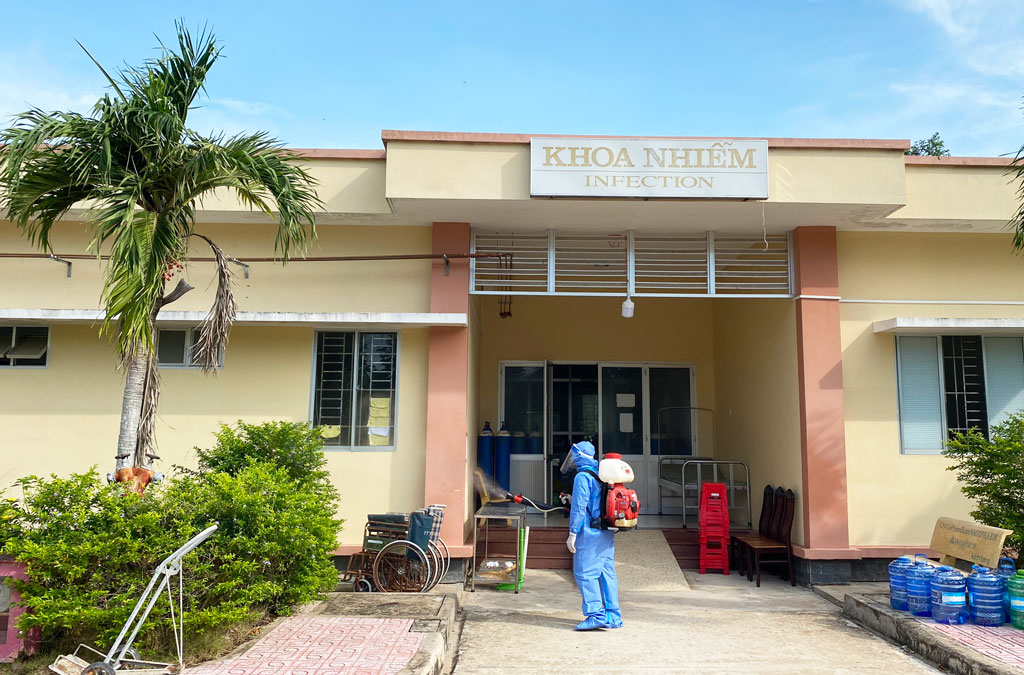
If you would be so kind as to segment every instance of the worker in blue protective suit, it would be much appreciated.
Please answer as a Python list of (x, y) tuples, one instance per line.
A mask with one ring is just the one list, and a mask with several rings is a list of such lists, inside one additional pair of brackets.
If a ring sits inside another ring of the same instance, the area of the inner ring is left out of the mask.
[(562, 464), (561, 471), (566, 473), (574, 467), (577, 471), (574, 481), (570, 515), (569, 536), (566, 543), (569, 550), (574, 554), (573, 569), (575, 580), (582, 596), (582, 610), (586, 619), (576, 626), (575, 630), (591, 630), (603, 628), (618, 628), (623, 626), (618, 599), (618, 590), (614, 556), (614, 532), (594, 527), (601, 515), (602, 485), (598, 478), (583, 469), (597, 470), (598, 463), (595, 459), (595, 447), (586, 441), (572, 445), (570, 455)]

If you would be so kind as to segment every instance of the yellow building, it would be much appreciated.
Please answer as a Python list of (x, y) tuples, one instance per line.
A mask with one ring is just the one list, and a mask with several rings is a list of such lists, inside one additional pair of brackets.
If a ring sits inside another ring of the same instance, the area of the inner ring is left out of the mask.
[[(789, 488), (798, 495), (794, 534), (803, 579), (835, 580), (894, 554), (926, 549), (937, 516), (966, 517), (970, 509), (940, 453), (948, 428), (987, 427), (1024, 405), (1024, 264), (1011, 250), (1006, 223), (1015, 210), (1015, 191), (1004, 159), (907, 157), (905, 141), (828, 139), (672, 139), (560, 137), (384, 131), (385, 150), (302, 150), (326, 207), (310, 257), (284, 266), (261, 260), (273, 256), (273, 223), (228, 198), (206, 200), (197, 227), (238, 260), (236, 295), (240, 312), (218, 377), (208, 379), (190, 364), (191, 331), (211, 303), (213, 267), (200, 248), (185, 274), (196, 290), (158, 317), (163, 392), (157, 431), (162, 470), (189, 463), (221, 421), (308, 420), (330, 427), (327, 460), (342, 497), (342, 554), (358, 550), (365, 513), (448, 504), (444, 535), (455, 555), (468, 557), (477, 435), (484, 422), (506, 423), (513, 454), (507, 468), (512, 489), (547, 500), (559, 482), (555, 466), (571, 442), (590, 437), (603, 452), (621, 452), (634, 467), (646, 514), (663, 514), (666, 527), (693, 501), (681, 488), (683, 469), (731, 477), (736, 519), (758, 514), (764, 484)], [(53, 232), (56, 261), (35, 252), (11, 223), (0, 221), (0, 484), (25, 475), (112, 468), (123, 386), (112, 347), (97, 331), (102, 263), (85, 257), (84, 211), (74, 211)]]

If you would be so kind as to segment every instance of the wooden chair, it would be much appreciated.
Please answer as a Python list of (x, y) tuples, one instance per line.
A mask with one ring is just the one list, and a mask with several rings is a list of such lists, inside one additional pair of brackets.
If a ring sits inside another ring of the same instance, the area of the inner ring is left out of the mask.
[[(757, 534), (763, 536), (768, 536), (769, 528), (775, 508), (774, 489), (769, 483), (764, 489)], [(741, 574), (746, 575), (746, 548), (743, 538), (753, 533), (746, 532), (732, 535), (730, 539), (730, 555), (734, 563), (734, 568), (738, 569)]]
[[(751, 572), (756, 572), (756, 584), (760, 587), (761, 568), (762, 564), (776, 564), (785, 565), (784, 574), (787, 574), (792, 586), (796, 586), (793, 568), (791, 534), (795, 510), (795, 495), (792, 490), (786, 490), (783, 496), (782, 515), (778, 522), (778, 528), (772, 532), (778, 536), (772, 537), (758, 537), (747, 540), (747, 557), (748, 581), (751, 580)], [(777, 488), (776, 497), (781, 489)]]

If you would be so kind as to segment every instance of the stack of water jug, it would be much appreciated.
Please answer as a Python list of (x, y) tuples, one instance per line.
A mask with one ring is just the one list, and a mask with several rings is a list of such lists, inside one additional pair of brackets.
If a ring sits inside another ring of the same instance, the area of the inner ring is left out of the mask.
[(998, 626), (1008, 622), (1017, 628), (1024, 629), (1024, 570), (1016, 573), (1014, 559), (1002, 558), (996, 571), (974, 564), (971, 575), (966, 576), (949, 566), (936, 567), (928, 563), (925, 555), (919, 553), (916, 557), (904, 556), (889, 564), (890, 602), (894, 609), (907, 611), (916, 616), (931, 617), (940, 624), (963, 624), (969, 622), (986, 626)]

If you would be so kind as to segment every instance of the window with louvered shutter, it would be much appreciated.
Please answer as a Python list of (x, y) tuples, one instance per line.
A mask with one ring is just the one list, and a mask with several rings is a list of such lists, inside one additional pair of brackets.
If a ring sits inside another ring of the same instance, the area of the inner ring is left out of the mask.
[(1024, 340), (1019, 337), (985, 337), (984, 342), (984, 351), (989, 425), (993, 426), (1002, 423), (1008, 415), (1024, 410)]
[(939, 352), (939, 342), (936, 337), (898, 336), (897, 343), (900, 435), (902, 452), (909, 454), (932, 454), (942, 451), (944, 437), (944, 424), (942, 412)]

